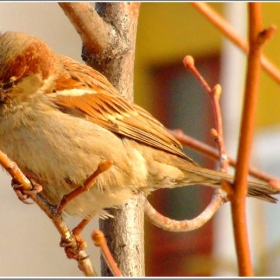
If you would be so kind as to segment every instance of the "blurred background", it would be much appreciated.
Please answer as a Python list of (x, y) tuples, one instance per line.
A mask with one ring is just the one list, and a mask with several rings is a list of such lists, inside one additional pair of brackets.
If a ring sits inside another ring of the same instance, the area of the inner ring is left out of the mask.
[[(219, 82), (223, 87), (222, 104), (225, 138), (228, 154), (234, 158), (236, 155), (246, 62), (245, 55), (220, 34), (190, 3), (141, 3), (137, 40), (135, 68), (135, 101), (151, 112), (169, 128), (181, 128), (189, 135), (214, 146), (209, 130), (213, 127), (213, 115), (209, 98), (200, 85), (184, 68), (182, 62), (185, 55), (191, 55), (195, 58), (197, 67), (212, 86)], [(0, 175), (0, 217), (1, 223), (0, 276), (81, 276), (75, 262), (66, 258), (63, 250), (59, 246), (60, 237), (46, 216), (34, 205), (25, 205), (17, 199), (10, 186), (10, 177), (3, 172)], [(237, 271), (235, 250), (232, 235), (230, 205), (224, 205), (211, 221), (198, 230), (187, 233), (173, 233), (167, 232), (145, 223), (146, 264), (146, 276), (237, 276)], [(0, 32), (9, 30), (29, 32), (43, 39), (57, 52), (81, 61), (81, 40), (57, 3), (16, 3), (0, 2)], [(280, 177), (280, 146), (280, 111), (277, 107), (279, 98), (279, 84), (262, 71), (257, 116), (256, 131), (251, 164)], [(256, 276), (276, 276), (280, 274), (279, 264), (280, 254), (280, 206), (270, 204), (252, 199), (248, 199), (248, 219), (252, 256)], [(159, 190), (148, 198), (156, 208), (169, 217), (180, 219), (193, 218), (203, 210), (211, 198), (212, 190), (204, 187), (195, 186), (176, 190)], [(241, 35), (246, 36), (247, 24), (247, 8), (244, 2), (210, 3), (210, 5), (234, 25)], [(279, 11), (280, 3), (262, 3), (263, 26), (280, 25)], [(99, 271), (99, 250), (90, 242), (90, 235), (93, 229), (98, 227), (98, 222), (95, 218), (82, 234), (88, 243), (88, 251), (97, 271)], [(265, 45), (264, 52), (276, 65), (280, 65), (280, 56), (279, 52), (280, 36), (276, 31), (276, 36)], [(192, 151), (185, 151), (202, 165), (212, 169), (216, 163)], [(69, 226), (75, 226), (79, 219), (68, 218)]]

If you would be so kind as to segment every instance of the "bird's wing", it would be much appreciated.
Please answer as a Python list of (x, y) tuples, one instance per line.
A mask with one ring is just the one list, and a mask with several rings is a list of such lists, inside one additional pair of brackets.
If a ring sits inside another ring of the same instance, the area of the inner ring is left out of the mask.
[(65, 65), (65, 71), (56, 82), (55, 92), (47, 95), (63, 112), (72, 113), (74, 109), (81, 113), (80, 116), (122, 136), (124, 136), (161, 150), (171, 153), (186, 159), (190, 162), (195, 164), (192, 159), (188, 158), (182, 151), (181, 144), (167, 131), (165, 127), (143, 108), (123, 98), (119, 93), (109, 82), (103, 75), (89, 67), (81, 64), (69, 58), (63, 57), (63, 61)]
[(96, 93), (111, 93), (115, 95), (120, 95), (119, 91), (114, 87), (112, 85), (105, 76), (104, 77), (101, 73), (86, 65), (78, 62), (70, 58), (65, 56), (60, 55), (58, 56), (64, 67), (64, 70), (58, 80), (56, 84), (56, 90), (59, 91), (72, 89), (89, 90)]

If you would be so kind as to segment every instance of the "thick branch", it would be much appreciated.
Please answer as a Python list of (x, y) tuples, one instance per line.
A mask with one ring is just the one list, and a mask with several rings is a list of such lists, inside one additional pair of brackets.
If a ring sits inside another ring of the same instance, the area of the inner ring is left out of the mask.
[(133, 80), (134, 51), (137, 22), (140, 4), (136, 2), (96, 3), (95, 6), (85, 2), (81, 3), (67, 3), (61, 2), (59, 4), (77, 31), (80, 35), (83, 42), (83, 49), (82, 56), (84, 61), (95, 69), (103, 73), (116, 88), (125, 96), (132, 100), (133, 86), (132, 82), (127, 83), (127, 80)]
[(96, 53), (103, 53), (106, 49), (106, 57), (103, 58), (108, 60), (109, 50), (114, 53), (109, 54), (112, 55), (121, 49), (119, 45), (120, 41), (113, 26), (108, 23), (102, 19), (95, 9), (95, 5), (96, 4), (92, 5), (88, 2), (62, 2), (58, 3), (75, 28), (79, 35), (80, 35), (83, 42), (86, 46), (88, 51)]
[[(124, 96), (130, 100), (133, 100), (133, 84), (134, 62), (136, 34), (140, 3), (136, 2), (118, 2), (114, 3), (106, 2), (99, 2), (95, 4), (95, 12), (89, 4), (83, 3), (61, 3), (60, 5), (64, 10), (83, 40), (83, 49), (82, 56), (85, 62), (105, 75), (108, 79), (120, 92)], [(106, 237), (110, 249), (122, 272), (127, 276), (144, 276), (144, 259), (143, 218), (143, 199), (136, 196), (128, 204), (118, 209), (110, 209), (110, 213), (116, 218), (104, 221), (100, 220), (100, 226)], [(107, 276), (111, 274), (103, 262), (102, 269), (102, 275)], [(86, 13), (86, 21), (82, 20)]]

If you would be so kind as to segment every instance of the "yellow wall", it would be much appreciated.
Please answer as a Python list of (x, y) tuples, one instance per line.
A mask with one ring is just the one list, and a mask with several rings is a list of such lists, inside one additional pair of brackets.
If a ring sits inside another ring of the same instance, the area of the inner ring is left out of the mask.
[[(280, 84), (270, 77), (262, 70), (259, 101), (258, 106), (257, 121), (257, 125), (261, 126), (270, 125), (277, 123), (280, 123)], [(280, 69), (280, 16), (279, 18), (280, 10), (280, 3), (262, 3), (263, 23), (263, 27), (265, 28), (273, 24), (278, 28), (276, 32), (274, 37), (269, 41), (267, 43), (264, 48), (264, 52), (268, 58), (270, 58)]]
[[(182, 61), (184, 56), (188, 54), (195, 56), (208, 53), (217, 53), (221, 47), (221, 34), (189, 3), (165, 3), (141, 3), (136, 51), (135, 78), (135, 101), (149, 110), (151, 110), (152, 89), (151, 87), (152, 81), (148, 71), (151, 66), (167, 62), (178, 61)], [(257, 125), (260, 126), (268, 125), (280, 122), (280, 110), (277, 106), (277, 103), (280, 98), (280, 89), (279, 85), (265, 73), (261, 74), (261, 82), (259, 104), (257, 116)], [(263, 19), (263, 23), (264, 27), (273, 24), (280, 27), (280, 3), (262, 3)], [(280, 35), (278, 31), (272, 40), (268, 42), (265, 48), (265, 53), (278, 65), (280, 65)], [(222, 15), (224, 3), (211, 3), (212, 7)]]
[[(142, 3), (141, 5), (138, 29), (136, 50), (135, 73), (135, 101), (149, 110), (151, 109), (151, 103), (149, 99), (152, 98), (151, 91), (151, 78), (148, 71), (152, 65), (157, 65), (165, 62), (182, 61), (185, 55), (189, 54), (195, 56), (204, 53), (208, 53), (216, 52), (220, 49), (221, 37), (218, 31), (211, 25), (208, 22), (190, 3), (165, 3)], [(217, 11), (221, 11), (223, 4), (219, 3), (211, 4)]]

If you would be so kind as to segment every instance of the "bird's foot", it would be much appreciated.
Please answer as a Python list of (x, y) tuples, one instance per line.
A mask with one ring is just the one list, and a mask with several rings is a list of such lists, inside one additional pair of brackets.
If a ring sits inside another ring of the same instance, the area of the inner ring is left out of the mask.
[(66, 241), (62, 239), (61, 238), (60, 245), (62, 247), (63, 247), (67, 257), (70, 259), (74, 259), (80, 261), (81, 261), (89, 256), (83, 257), (83, 259), (79, 256), (79, 252), (83, 250), (87, 247), (87, 244), (80, 235), (76, 234), (73, 231), (73, 235), (74, 239), (71, 241)]
[(27, 190), (25, 190), (23, 189), (21, 184), (20, 184), (14, 179), (13, 178), (11, 183), (12, 187), (20, 201), (21, 201), (26, 204), (32, 204), (31, 202), (27, 201), (28, 199), (31, 195), (35, 195), (43, 190), (43, 188), (40, 184), (36, 183), (33, 179), (30, 179), (31, 185), (32, 186), (31, 189)]
[(82, 261), (84, 259), (88, 257), (89, 256), (83, 257), (85, 256), (81, 257), (79, 256), (79, 252), (83, 250), (87, 247), (87, 243), (83, 240), (80, 234), (85, 227), (90, 221), (90, 219), (83, 219), (72, 231), (72, 236), (73, 238), (66, 240), (61, 239), (60, 244), (60, 246), (64, 248), (66, 255), (69, 259), (74, 259), (78, 261)]
[(113, 164), (112, 160), (104, 160), (99, 163), (99, 164), (96, 170), (87, 178), (82, 186), (79, 186), (68, 194), (64, 195), (57, 207), (56, 210), (56, 215), (60, 215), (68, 203), (78, 196), (82, 193), (87, 191), (93, 186), (95, 182), (97, 177), (102, 173), (110, 169)]

